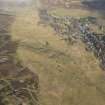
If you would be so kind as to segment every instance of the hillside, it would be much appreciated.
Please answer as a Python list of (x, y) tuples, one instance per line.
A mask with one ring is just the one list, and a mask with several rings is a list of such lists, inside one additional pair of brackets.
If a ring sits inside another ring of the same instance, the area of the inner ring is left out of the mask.
[[(60, 34), (55, 31), (49, 24), (48, 19), (46, 24), (46, 21), (40, 20), (39, 14), (37, 10), (30, 9), (26, 9), (26, 10), (21, 11), (21, 13), (17, 15), (16, 20), (13, 24), (11, 31), (13, 39), (14, 40), (20, 40), (20, 43), (17, 52), (17, 54), (19, 58), (23, 63), (23, 65), (27, 65), (32, 71), (38, 74), (39, 78), (40, 92), (39, 99), (39, 103), (45, 105), (76, 105), (74, 104), (83, 105), (103, 105), (105, 104), (104, 99), (104, 84), (105, 80), (104, 75), (104, 71), (100, 68), (100, 64), (98, 59), (94, 56), (93, 52), (90, 52), (86, 51), (86, 44), (78, 40), (76, 42), (72, 42), (75, 44), (70, 43), (68, 39), (66, 40), (63, 39)], [(96, 15), (101, 18), (99, 14)], [(88, 16), (86, 15), (81, 16), (83, 17)], [(89, 11), (91, 13), (87, 15), (89, 15), (92, 13)], [(71, 11), (71, 15), (72, 17), (72, 13)], [(78, 16), (79, 18), (79, 14), (78, 12)], [(59, 23), (59, 19), (57, 22)], [(41, 15), (43, 14), (42, 12)]]
[[(11, 58), (12, 62), (8, 62), (10, 66), (12, 64), (11, 71), (8, 66), (6, 67), (4, 62), (4, 66), (8, 72), (13, 73), (9, 75), (11, 79), (8, 80), (10, 84), (13, 82), (13, 91), (10, 87), (9, 92), (14, 91), (14, 88), (16, 88), (18, 83), (23, 85), (18, 85), (17, 94), (12, 94), (7, 95), (7, 90), (2, 92), (3, 98), (0, 97), (0, 104), (7, 105), (21, 105), (19, 104), (26, 105), (105, 105), (105, 53), (104, 55), (105, 49), (105, 27), (104, 12), (102, 8), (101, 12), (99, 9), (93, 9), (85, 4), (79, 0), (78, 1), (60, 0), (40, 0), (40, 3), (38, 0), (38, 6), (24, 6), (22, 3), (21, 6), (15, 8), (13, 11), (16, 9), (16, 11), (12, 13), (12, 20), (6, 29), (8, 29), (10, 46), (11, 49), (9, 55), (7, 52), (5, 55)], [(7, 19), (2, 20), (0, 19), (4, 24)], [(16, 43), (16, 48), (12, 47), (13, 44)], [(4, 30), (0, 31), (3, 37)], [(3, 45), (5, 41), (2, 41), (1, 36), (0, 39)], [(8, 51), (9, 45), (6, 45), (6, 49)], [(1, 86), (5, 86), (4, 81)], [(19, 72), (22, 68), (24, 71)], [(21, 91), (25, 89), (29, 91)], [(3, 72), (1, 68), (0, 73)], [(5, 15), (8, 13), (6, 10)], [(68, 6), (68, 2), (71, 4)], [(15, 52), (11, 52), (12, 49)], [(0, 64), (0, 69), (2, 66)], [(17, 69), (12, 69), (13, 67)], [(14, 99), (11, 101), (9, 100)]]

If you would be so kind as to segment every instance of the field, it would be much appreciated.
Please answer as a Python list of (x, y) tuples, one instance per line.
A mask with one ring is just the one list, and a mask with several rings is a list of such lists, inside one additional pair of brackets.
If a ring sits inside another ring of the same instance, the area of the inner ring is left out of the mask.
[(93, 16), (97, 17), (101, 16), (100, 12), (98, 11), (92, 10), (90, 11), (86, 9), (80, 9), (82, 8), (78, 9), (72, 8), (71, 9), (61, 8), (54, 8), (50, 11), (52, 15), (53, 14), (60, 16), (68, 16), (79, 17), (77, 16), (82, 17)]
[[(105, 72), (100, 69), (98, 60), (94, 57), (93, 53), (87, 52), (85, 49), (85, 45), (80, 41), (72, 45), (68, 44), (60, 37), (54, 31), (50, 26), (44, 25), (39, 25), (38, 22), (40, 21), (37, 10), (36, 10), (32, 8), (24, 8), (22, 11), (17, 14), (15, 20), (10, 29), (12, 38), (12, 40), (20, 42), (19, 43), (16, 56), (16, 57), (21, 60), (22, 64), (27, 67), (34, 72), (38, 74), (39, 78), (40, 91), (39, 98), (39, 103), (43, 105), (105, 105)], [(77, 15), (84, 16), (88, 16), (92, 13), (91, 12), (83, 10), (81, 14), (80, 15), (81, 10), (69, 10), (69, 12), (65, 11), (65, 9), (60, 9), (56, 10), (58, 15), (62, 16), (66, 15), (79, 16)]]

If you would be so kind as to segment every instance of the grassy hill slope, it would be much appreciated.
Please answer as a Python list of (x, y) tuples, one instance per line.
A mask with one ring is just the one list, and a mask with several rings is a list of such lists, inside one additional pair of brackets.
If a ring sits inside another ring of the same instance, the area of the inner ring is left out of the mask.
[(38, 13), (36, 10), (31, 9), (27, 8), (29, 9), (25, 9), (18, 14), (11, 28), (11, 32), (13, 40), (18, 40), (19, 44), (16, 57), (17, 57), (22, 61), (23, 65), (24, 65), (30, 68), (33, 72), (37, 73), (39, 77), (40, 93), (39, 98), (40, 96), (40, 103), (43, 105), (105, 105), (105, 73), (99, 67), (99, 63), (92, 53), (86, 51), (83, 43), (79, 41), (73, 45), (69, 45), (56, 34), (50, 26), (38, 25), (39, 20)]

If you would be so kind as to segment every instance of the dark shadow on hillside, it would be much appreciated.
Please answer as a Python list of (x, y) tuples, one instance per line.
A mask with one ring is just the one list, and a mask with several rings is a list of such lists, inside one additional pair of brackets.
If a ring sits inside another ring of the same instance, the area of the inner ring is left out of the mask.
[(28, 103), (37, 105), (37, 102), (38, 100), (36, 92), (38, 92), (38, 76), (32, 72), (27, 68), (22, 66), (21, 62), (17, 59), (15, 57), (16, 52), (18, 45), (18, 41), (16, 42), (12, 41), (11, 36), (9, 30), (9, 28), (15, 19), (15, 16), (13, 16), (6, 14), (0, 14), (0, 105), (21, 105), (26, 104), (28, 105)]
[(82, 3), (89, 9), (102, 10), (102, 11), (105, 10), (105, 0), (95, 0), (91, 1), (83, 1)]

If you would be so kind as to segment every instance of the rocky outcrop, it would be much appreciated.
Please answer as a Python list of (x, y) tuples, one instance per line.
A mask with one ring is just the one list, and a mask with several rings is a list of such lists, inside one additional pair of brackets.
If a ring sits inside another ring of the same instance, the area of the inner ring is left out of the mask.
[[(76, 17), (66, 16), (62, 17), (56, 16), (50, 14), (45, 10), (41, 10), (39, 13), (39, 15), (41, 19), (42, 20), (46, 21), (46, 23), (50, 25), (50, 26), (54, 28), (55, 32), (57, 32), (62, 38), (70, 43), (72, 42), (72, 43), (77, 41), (80, 40), (86, 44), (86, 50), (91, 51), (93, 52), (95, 56), (99, 59), (101, 68), (104, 69), (105, 69), (105, 36), (104, 32), (105, 28), (104, 24), (103, 24), (95, 17), (82, 17), (84, 18)], [(95, 26), (98, 28), (94, 31), (91, 29)], [(100, 30), (100, 33), (97, 33), (96, 31), (97, 29)]]

